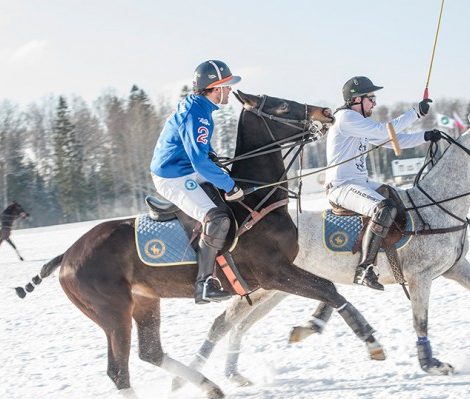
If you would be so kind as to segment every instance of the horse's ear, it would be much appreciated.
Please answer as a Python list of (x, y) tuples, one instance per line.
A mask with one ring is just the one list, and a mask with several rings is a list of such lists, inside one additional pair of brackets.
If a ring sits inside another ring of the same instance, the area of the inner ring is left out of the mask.
[(242, 92), (238, 90), (239, 91), (234, 91), (233, 94), (238, 101), (243, 104), (244, 104), (244, 102), (241, 96), (243, 94)]
[(258, 107), (260, 103), (260, 99), (259, 96), (257, 96), (249, 94), (244, 93), (239, 90), (235, 93), (233, 93), (236, 97), (244, 106), (248, 105), (254, 108)]

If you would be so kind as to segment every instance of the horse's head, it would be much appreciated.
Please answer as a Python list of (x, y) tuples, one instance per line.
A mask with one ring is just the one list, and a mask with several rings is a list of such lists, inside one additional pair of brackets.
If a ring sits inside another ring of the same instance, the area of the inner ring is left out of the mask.
[(23, 219), (26, 219), (29, 215), (23, 208), (20, 204), (15, 201), (13, 201), (11, 205), (7, 208), (10, 208), (11, 214), (19, 217)]
[(302, 137), (302, 133), (319, 137), (325, 134), (334, 121), (334, 117), (332, 113), (331, 109), (307, 104), (301, 104), (294, 101), (274, 97), (251, 95), (238, 91), (233, 93), (242, 104), (245, 110), (257, 116), (265, 121), (272, 133), (274, 139), (278, 140), (287, 138), (293, 136), (296, 138)]

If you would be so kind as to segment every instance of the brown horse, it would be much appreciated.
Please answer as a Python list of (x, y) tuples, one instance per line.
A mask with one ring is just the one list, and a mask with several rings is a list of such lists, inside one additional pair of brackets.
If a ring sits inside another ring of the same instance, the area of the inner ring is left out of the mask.
[[(224, 394), (217, 385), (198, 372), (176, 361), (163, 352), (160, 336), (160, 298), (193, 298), (197, 269), (192, 265), (184, 265), (148, 268), (139, 258), (136, 249), (134, 218), (104, 222), (87, 232), (64, 253), (43, 266), (40, 275), (32, 280), (36, 285), (60, 266), (60, 282), (67, 296), (80, 310), (104, 330), (108, 341), (108, 375), (119, 389), (130, 387), (128, 363), (131, 341), (132, 317), (137, 324), (140, 358), (187, 380), (200, 387), (210, 398), (222, 398)], [(262, 188), (247, 196), (245, 205), (254, 209), (261, 203), (264, 208), (283, 200), (283, 205), (273, 210), (239, 238), (238, 244), (232, 253), (235, 262), (251, 289), (262, 288), (283, 291), (322, 301), (339, 310), (345, 320), (362, 339), (373, 339), (373, 331), (357, 310), (338, 293), (332, 283), (300, 269), (293, 263), (298, 251), (297, 230), (287, 210), (288, 185), (284, 183), (274, 188)], [(277, 183), (285, 178), (286, 173), (281, 150), (296, 141), (303, 145), (314, 133), (324, 134), (334, 120), (329, 109), (266, 96), (260, 97), (238, 92), (237, 96), (244, 105), (239, 122), (235, 156), (231, 175), (242, 185)], [(242, 204), (230, 204), (240, 227), (249, 213)], [(221, 275), (221, 281), (225, 290), (233, 291), (227, 280)], [(20, 296), (26, 295), (21, 288), (16, 288)]]
[(12, 241), (10, 237), (13, 224), (16, 219), (20, 218), (25, 219), (30, 215), (22, 208), (22, 206), (15, 201), (14, 201), (2, 212), (1, 217), (0, 246), (3, 241), (5, 241), (11, 245), (16, 252), (20, 260), (24, 262), (24, 258), (20, 254), (18, 250)]

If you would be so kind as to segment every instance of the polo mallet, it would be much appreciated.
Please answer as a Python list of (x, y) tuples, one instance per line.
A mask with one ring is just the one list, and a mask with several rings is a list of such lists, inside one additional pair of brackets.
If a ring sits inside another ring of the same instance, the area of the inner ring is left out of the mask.
[(389, 122), (386, 125), (387, 130), (395, 155), (399, 156), (401, 154), (401, 150), (397, 137), (393, 124)]
[(429, 98), (429, 90), (428, 90), (431, 74), (433, 62), (434, 59), (436, 46), (439, 32), (443, 10), (445, 0), (441, 0), (441, 6), (436, 32), (433, 46), (431, 59), (429, 68), (428, 73), (425, 89), (424, 88), (423, 100), (425, 100)]

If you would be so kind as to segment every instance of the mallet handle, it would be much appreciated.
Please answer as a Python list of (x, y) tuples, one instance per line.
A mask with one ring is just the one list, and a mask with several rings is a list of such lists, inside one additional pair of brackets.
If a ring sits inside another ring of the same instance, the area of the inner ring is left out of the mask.
[(392, 146), (395, 153), (395, 155), (399, 156), (401, 154), (401, 150), (397, 137), (394, 127), (391, 123), (387, 123), (387, 125), (386, 126), (389, 137), (391, 140)]

